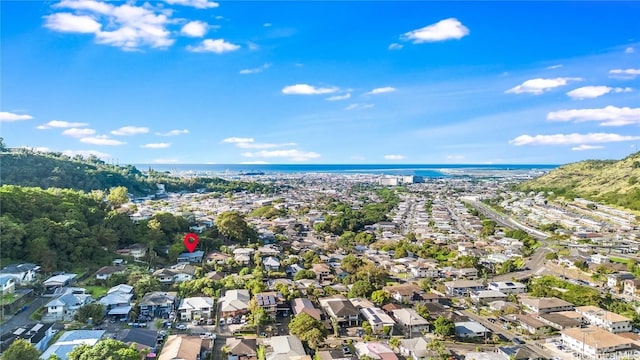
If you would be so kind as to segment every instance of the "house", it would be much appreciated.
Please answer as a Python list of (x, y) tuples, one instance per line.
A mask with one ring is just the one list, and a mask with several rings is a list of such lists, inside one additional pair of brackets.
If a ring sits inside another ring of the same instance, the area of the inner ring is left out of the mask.
[(13, 294), (15, 291), (15, 282), (16, 282), (15, 278), (9, 275), (0, 275), (0, 295), (4, 295)]
[(195, 279), (196, 274), (198, 267), (194, 266), (187, 263), (180, 263), (171, 267), (171, 271), (174, 273), (173, 280), (176, 283), (178, 283)]
[(621, 272), (617, 273), (609, 274), (605, 277), (607, 277), (607, 285), (610, 289), (614, 289), (618, 286), (623, 286), (623, 282), (626, 280), (630, 280), (635, 278), (635, 277), (632, 273), (628, 272)]
[(538, 315), (537, 319), (555, 329), (559, 330), (563, 330), (571, 328), (581, 327), (583, 323), (582, 315), (576, 312), (559, 312), (555, 313), (542, 314)]
[(137, 304), (140, 310), (139, 314), (144, 316), (157, 317), (167, 317), (176, 308), (177, 298), (176, 293), (158, 292), (151, 292), (145, 294), (143, 298)]
[(238, 289), (236, 290), (227, 290), (224, 296), (220, 298), (220, 312), (222, 317), (234, 316), (244, 314), (248, 312), (249, 303), (251, 298), (248, 290), (244, 289)]
[(73, 319), (74, 316), (79, 308), (91, 302), (92, 300), (91, 296), (85, 293), (85, 289), (79, 288), (67, 288), (65, 293), (44, 305), (47, 309), (47, 319), (58, 320)]
[(238, 338), (227, 338), (226, 343), (226, 347), (228, 350), (228, 360), (257, 360), (257, 344), (256, 339)]
[(621, 315), (605, 310), (595, 306), (582, 306), (576, 308), (575, 311), (583, 316), (583, 317), (590, 325), (597, 326), (615, 334), (616, 333), (630, 332), (633, 328), (630, 319)]
[(356, 355), (360, 358), (364, 358), (367, 357), (372, 359), (391, 360), (398, 360), (397, 354), (387, 346), (379, 342), (359, 342), (355, 344)]
[(397, 323), (404, 332), (406, 337), (407, 336), (411, 337), (415, 334), (420, 334), (423, 332), (429, 332), (429, 322), (424, 318), (417, 313), (416, 310), (409, 308), (403, 308), (401, 309), (397, 309), (392, 311), (393, 317), (396, 319)]
[(198, 251), (191, 252), (187, 252), (180, 254), (177, 258), (177, 263), (201, 263), (203, 259), (205, 253), (201, 250), (196, 250)]
[(117, 291), (109, 293), (104, 296), (98, 300), (98, 303), (104, 305), (106, 310), (109, 311), (115, 308), (120, 307), (125, 307), (130, 305), (133, 294), (131, 293), (124, 293)]
[(322, 308), (327, 314), (330, 317), (341, 326), (357, 326), (360, 322), (359, 314), (360, 314), (359, 310), (348, 300), (343, 295), (334, 295), (336, 296), (322, 298), (318, 300)]
[(273, 256), (273, 257), (277, 256), (281, 254), (281, 251), (277, 249), (274, 245), (266, 245), (259, 247), (257, 251), (262, 255), (260, 256)]
[(464, 321), (462, 322), (455, 322), (455, 332), (457, 337), (464, 338), (486, 338), (490, 334), (490, 330), (486, 328), (479, 323), (474, 321)]
[(433, 266), (425, 264), (414, 264), (409, 266), (410, 270), (413, 277), (418, 278), (436, 278), (440, 277), (440, 270)]
[(506, 300), (508, 296), (500, 291), (492, 290), (483, 290), (479, 291), (475, 291), (470, 294), (470, 299), (472, 303), (480, 305), (484, 305), (494, 301)]
[(439, 298), (437, 295), (425, 292), (422, 288), (414, 284), (398, 284), (400, 285), (387, 286), (383, 287), (383, 290), (389, 293), (391, 297), (396, 301), (400, 303), (415, 303), (434, 302), (438, 302)]
[(218, 252), (213, 252), (206, 256), (206, 262), (208, 265), (217, 264), (221, 265), (226, 263), (225, 262), (231, 257), (230, 255)]
[(416, 338), (404, 339), (400, 340), (400, 344), (399, 348), (401, 355), (405, 356), (407, 359), (418, 360), (428, 360), (428, 354), (427, 345), (429, 344), (424, 337), (414, 337)]
[(57, 289), (59, 289), (70, 285), (74, 282), (77, 275), (75, 274), (62, 274), (53, 276), (45, 281), (44, 281), (43, 285), (45, 289), (45, 292), (49, 294), (53, 293)]
[(279, 313), (285, 316), (288, 316), (289, 307), (286, 300), (280, 292), (273, 291), (269, 292), (264, 292), (256, 294), (255, 298), (257, 305), (264, 309), (266, 313), (274, 320), (276, 316)]
[(586, 358), (591, 359), (597, 357), (599, 359), (634, 359), (640, 356), (638, 349), (633, 340), (627, 338), (610, 332), (598, 327), (590, 327), (586, 328), (574, 328), (561, 331), (562, 343), (571, 350), (580, 354), (584, 354)]
[(107, 291), (107, 294), (112, 294), (110, 293), (118, 292), (126, 294), (132, 294), (133, 292), (134, 287), (126, 284), (121, 284), (114, 286)]
[(327, 264), (313, 264), (311, 269), (316, 275), (316, 279), (319, 283), (323, 283), (323, 282), (331, 279), (332, 278), (331, 274), (331, 270)]
[(640, 292), (640, 279), (631, 279), (627, 280), (624, 280), (623, 283), (624, 288), (623, 291), (624, 295), (630, 296), (636, 298), (637, 298), (637, 296)]
[(33, 345), (38, 351), (43, 352), (45, 351), (49, 342), (53, 337), (54, 334), (53, 329), (53, 323), (46, 324), (40, 323), (19, 327), (7, 336), (3, 336), (1, 345), (0, 346), (0, 353), (4, 352), (16, 339), (24, 339)]
[(22, 263), (24, 264), (13, 265), (9, 265), (0, 270), (0, 276), (7, 275), (13, 277), (16, 283), (20, 285), (25, 285), (33, 282), (36, 278), (37, 273), (40, 269), (40, 267), (34, 264), (28, 263)]
[(275, 336), (265, 341), (270, 346), (270, 352), (268, 349), (266, 356), (266, 360), (311, 360), (311, 357), (307, 355), (300, 339), (297, 336), (289, 335), (287, 336)]
[(539, 320), (530, 315), (515, 314), (515, 317), (520, 327), (531, 334), (537, 335), (541, 335), (545, 333), (550, 327), (550, 326)]
[(138, 349), (142, 348), (150, 350), (157, 346), (158, 332), (155, 330), (139, 328), (131, 328), (129, 329), (122, 329), (117, 332), (115, 339), (123, 342), (129, 345), (135, 344)]
[(146, 244), (137, 243), (132, 245), (129, 248), (129, 255), (133, 257), (137, 260), (138, 260), (146, 256), (147, 250), (148, 248)]
[(182, 299), (178, 307), (178, 311), (180, 315), (180, 319), (183, 321), (187, 321), (205, 319), (210, 319), (214, 318), (214, 299), (210, 297), (191, 297)]
[(202, 359), (203, 348), (203, 342), (201, 338), (197, 336), (175, 335), (168, 336), (164, 345), (158, 357), (158, 360), (198, 360)]
[(291, 306), (294, 317), (302, 313), (305, 313), (317, 320), (321, 320), (321, 312), (319, 309), (315, 308), (313, 304), (309, 299), (305, 298), (296, 298), (291, 301)]
[(535, 314), (541, 314), (557, 312), (564, 311), (569, 311), (574, 310), (575, 306), (572, 304), (563, 300), (554, 297), (542, 298), (533, 298), (525, 297), (520, 300), (520, 302), (528, 312), (531, 312)]
[(265, 258), (262, 261), (266, 271), (279, 271), (280, 267), (280, 262), (277, 258), (270, 256)]
[(484, 290), (485, 286), (480, 281), (468, 280), (460, 280), (456, 281), (452, 281), (444, 283), (446, 290), (447, 295), (454, 296), (464, 296), (474, 291)]
[(385, 329), (390, 329), (389, 334), (393, 333), (393, 328), (396, 324), (394, 320), (386, 313), (381, 309), (377, 307), (365, 307), (360, 309), (360, 312), (363, 317), (370, 325), (373, 333), (378, 334), (385, 333)]
[(64, 332), (57, 341), (48, 348), (39, 358), (43, 360), (48, 360), (54, 355), (63, 360), (68, 360), (68, 354), (76, 347), (80, 345), (87, 345), (92, 346), (102, 339), (106, 331), (104, 330), (73, 330)]
[(125, 269), (125, 267), (119, 266), (105, 266), (101, 268), (95, 273), (95, 276), (96, 280), (100, 280), (104, 281), (108, 279), (114, 274), (119, 274), (124, 273)]
[(318, 351), (318, 355), (319, 360), (356, 360), (354, 359), (356, 358), (351, 355), (345, 355), (343, 351), (341, 350), (322, 350)]
[(469, 280), (473, 280), (477, 279), (478, 275), (478, 270), (475, 268), (461, 268), (463, 269), (458, 269), (457, 273), (457, 277), (460, 278)]
[(527, 290), (525, 285), (521, 283), (517, 282), (512, 282), (490, 282), (487, 287), (488, 290), (498, 291), (505, 294), (514, 294), (525, 293)]
[(164, 268), (156, 270), (152, 274), (152, 276), (158, 279), (161, 285), (162, 284), (173, 284), (175, 272), (172, 269), (168, 268)]

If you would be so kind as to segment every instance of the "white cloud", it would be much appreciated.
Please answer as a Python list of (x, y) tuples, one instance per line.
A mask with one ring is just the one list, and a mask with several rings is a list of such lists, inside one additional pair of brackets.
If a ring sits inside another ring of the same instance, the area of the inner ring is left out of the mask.
[(244, 75), (249, 74), (253, 74), (260, 73), (267, 69), (272, 65), (268, 63), (265, 63), (260, 67), (249, 69), (244, 69), (239, 71), (239, 74), (243, 74)]
[(45, 24), (44, 26), (52, 30), (61, 32), (80, 33), (95, 33), (101, 30), (102, 25), (91, 17), (84, 15), (76, 15), (69, 13), (55, 13), (45, 17)]
[(461, 22), (454, 18), (448, 18), (422, 28), (405, 33), (401, 38), (405, 40), (411, 41), (415, 44), (427, 42), (432, 42), (443, 41), (453, 39), (460, 39), (469, 34), (469, 29), (462, 24)]
[(190, 21), (182, 27), (181, 32), (184, 35), (191, 37), (203, 37), (206, 33), (208, 28), (208, 24), (204, 22), (200, 21)]
[(601, 143), (618, 142), (640, 140), (640, 136), (628, 136), (610, 133), (593, 133), (583, 134), (574, 133), (570, 134), (538, 135), (534, 136), (526, 135), (519, 136), (514, 139), (509, 141), (509, 144), (518, 146), (527, 145), (563, 145), (586, 144)]
[(23, 114), (17, 114), (9, 112), (0, 112), (0, 122), (9, 122), (27, 120), (33, 119), (33, 117), (29, 115)]
[(147, 4), (139, 7), (129, 3), (123, 3), (117, 6), (110, 3), (91, 0), (64, 0), (52, 6), (56, 8), (74, 9), (75, 14), (63, 13), (55, 13), (46, 17), (45, 27), (55, 31), (83, 33), (94, 33), (96, 43), (118, 47), (126, 51), (136, 50), (144, 46), (149, 46), (153, 48), (167, 48), (175, 42), (171, 37), (171, 32), (166, 28), (176, 22), (170, 19), (171, 11), (160, 8), (154, 8)]
[(259, 161), (248, 161), (240, 162), (240, 164), (251, 165), (258, 165), (269, 164), (269, 162), (263, 161), (257, 160)]
[(546, 67), (546, 69), (556, 69), (561, 68), (564, 66), (561, 64), (558, 64), (554, 65)]
[(263, 26), (266, 27), (270, 27), (273, 25), (271, 23), (267, 22), (268, 23), (264, 23)]
[(640, 69), (628, 68), (630, 69), (613, 69), (609, 71), (609, 73), (610, 77), (622, 79), (633, 79), (639, 75), (640, 75)]
[(167, 132), (163, 133), (156, 132), (155, 134), (159, 136), (176, 136), (189, 133), (189, 130), (185, 129), (179, 130), (181, 129), (174, 129), (176, 130), (171, 130)]
[(75, 127), (78, 128), (88, 126), (88, 124), (86, 123), (75, 122), (71, 122), (56, 120), (52, 120), (45, 124), (37, 126), (37, 129), (44, 130), (42, 129), (61, 128), (71, 128)]
[(390, 154), (388, 155), (384, 155), (384, 159), (389, 160), (401, 160), (406, 159), (406, 156), (404, 155), (394, 154)]
[(626, 92), (630, 92), (633, 90), (629, 87), (623, 88), (618, 87), (614, 88), (606, 86), (584, 86), (586, 87), (581, 87), (568, 92), (567, 95), (574, 99), (580, 99), (595, 98), (606, 94), (612, 92), (617, 93)]
[(328, 94), (337, 92), (340, 89), (336, 87), (316, 87), (306, 84), (297, 84), (293, 85), (287, 86), (282, 89), (282, 93), (286, 95), (311, 95)]
[(246, 152), (241, 154), (242, 156), (247, 157), (279, 158), (286, 158), (291, 161), (305, 161), (317, 158), (319, 158), (321, 155), (315, 152), (307, 152), (296, 149), (289, 149), (287, 150), (264, 150), (256, 152)]
[(104, 159), (113, 158), (110, 154), (102, 152), (95, 150), (66, 150), (61, 152), (63, 153), (63, 154), (68, 156), (73, 157), (77, 155), (80, 155), (86, 158), (91, 156), (95, 156), (99, 158)]
[(219, 7), (219, 3), (211, 1), (205, 0), (164, 0), (166, 3), (174, 5), (179, 5), (188, 6), (200, 9), (213, 8)]
[(202, 41), (200, 45), (194, 47), (189, 45), (187, 48), (188, 50), (194, 52), (212, 52), (218, 54), (235, 51), (241, 48), (240, 46), (226, 41), (223, 39), (207, 39)]
[(604, 148), (604, 146), (598, 145), (588, 145), (582, 144), (578, 146), (576, 146), (571, 148), (572, 151), (580, 151), (591, 150), (600, 149)]
[(379, 88), (376, 88), (365, 94), (371, 95), (382, 94), (387, 93), (394, 92), (398, 89), (391, 87), (383, 87)]
[(84, 137), (88, 137), (94, 135), (96, 132), (96, 130), (87, 128), (68, 128), (62, 132), (62, 135), (80, 138)]
[(363, 104), (353, 103), (355, 104), (351, 104), (346, 107), (345, 110), (349, 111), (352, 110), (360, 110), (372, 108), (376, 105), (372, 104)]
[(624, 107), (620, 108), (615, 106), (607, 106), (603, 108), (562, 110), (548, 113), (547, 120), (554, 121), (566, 122), (570, 121), (577, 122), (599, 121), (601, 126), (620, 126), (636, 124), (640, 124), (640, 108), (634, 108)]
[(351, 93), (347, 93), (343, 95), (337, 95), (326, 98), (327, 101), (334, 101), (345, 100), (351, 98)]
[(399, 50), (403, 48), (404, 46), (402, 44), (396, 43), (392, 43), (388, 46), (388, 50)]
[(111, 131), (112, 136), (113, 135), (122, 136), (131, 136), (141, 134), (145, 134), (149, 132), (149, 128), (147, 127), (125, 126), (118, 129)]
[(161, 149), (170, 147), (172, 145), (169, 143), (148, 143), (150, 144), (145, 144), (140, 146), (141, 148), (154, 149)]
[(573, 77), (562, 77), (558, 78), (551, 78), (547, 79), (541, 78), (531, 79), (524, 82), (520, 85), (518, 85), (506, 91), (506, 93), (513, 93), (517, 94), (524, 93), (530, 93), (535, 95), (539, 95), (554, 88), (566, 85), (571, 81), (581, 81), (581, 78)]
[(250, 143), (254, 142), (254, 138), (249, 138), (233, 137), (229, 137), (231, 138), (226, 138), (221, 141), (224, 143)]
[(112, 139), (105, 135), (100, 135), (96, 136), (90, 137), (85, 137), (80, 139), (80, 142), (85, 143), (96, 145), (107, 146), (117, 146), (126, 144), (127, 143), (114, 139)]
[(627, 54), (631, 54), (635, 52), (635, 49), (632, 47), (628, 47), (625, 49), (625, 53)]
[(246, 149), (265, 149), (281, 147), (296, 146), (297, 144), (292, 142), (290, 143), (283, 143), (279, 144), (269, 143), (256, 143), (253, 138), (249, 138), (231, 137), (232, 138), (227, 138), (222, 141), (224, 143), (231, 143), (236, 145), (236, 147)]
[(253, 42), (249, 41), (248, 43), (247, 41), (247, 46), (249, 50), (254, 51), (258, 50), (259, 48), (258, 44), (257, 44)]

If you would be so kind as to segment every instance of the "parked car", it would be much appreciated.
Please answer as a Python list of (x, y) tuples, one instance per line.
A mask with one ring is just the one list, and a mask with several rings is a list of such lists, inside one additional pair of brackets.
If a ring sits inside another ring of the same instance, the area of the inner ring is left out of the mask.
[(214, 319), (211, 319), (211, 318), (207, 320), (206, 323), (208, 325), (213, 325), (214, 323)]
[(516, 337), (515, 337), (512, 339), (513, 343), (514, 343), (518, 345), (523, 345), (526, 343), (520, 339)]
[(220, 318), (219, 323), (220, 326), (224, 326), (226, 323), (225, 319), (224, 318)]
[(227, 325), (230, 325), (234, 323), (233, 321), (235, 320), (231, 317), (230, 317), (228, 318), (227, 319)]
[(186, 324), (178, 324), (177, 326), (176, 324), (176, 329), (179, 330), (187, 330), (187, 328), (188, 328)]

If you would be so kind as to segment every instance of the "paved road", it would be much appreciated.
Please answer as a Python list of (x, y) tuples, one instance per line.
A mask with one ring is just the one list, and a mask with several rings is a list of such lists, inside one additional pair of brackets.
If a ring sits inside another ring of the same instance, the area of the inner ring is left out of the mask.
[(3, 334), (28, 323), (31, 322), (30, 318), (31, 314), (35, 312), (39, 308), (54, 298), (50, 298), (36, 297), (28, 306), (26, 310), (16, 315), (12, 316), (6, 321), (0, 326), (0, 334)]

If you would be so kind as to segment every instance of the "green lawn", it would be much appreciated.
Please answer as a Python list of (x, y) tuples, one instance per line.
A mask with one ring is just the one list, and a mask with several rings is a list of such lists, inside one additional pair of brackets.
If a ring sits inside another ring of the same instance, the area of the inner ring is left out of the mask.
[(107, 293), (108, 289), (107, 287), (97, 286), (98, 285), (94, 285), (92, 286), (87, 286), (85, 287), (87, 291), (88, 292), (92, 294), (93, 298), (97, 299), (98, 298), (103, 296)]
[(621, 263), (623, 264), (627, 264), (629, 261), (629, 259), (624, 258), (610, 257), (610, 260), (613, 262)]

